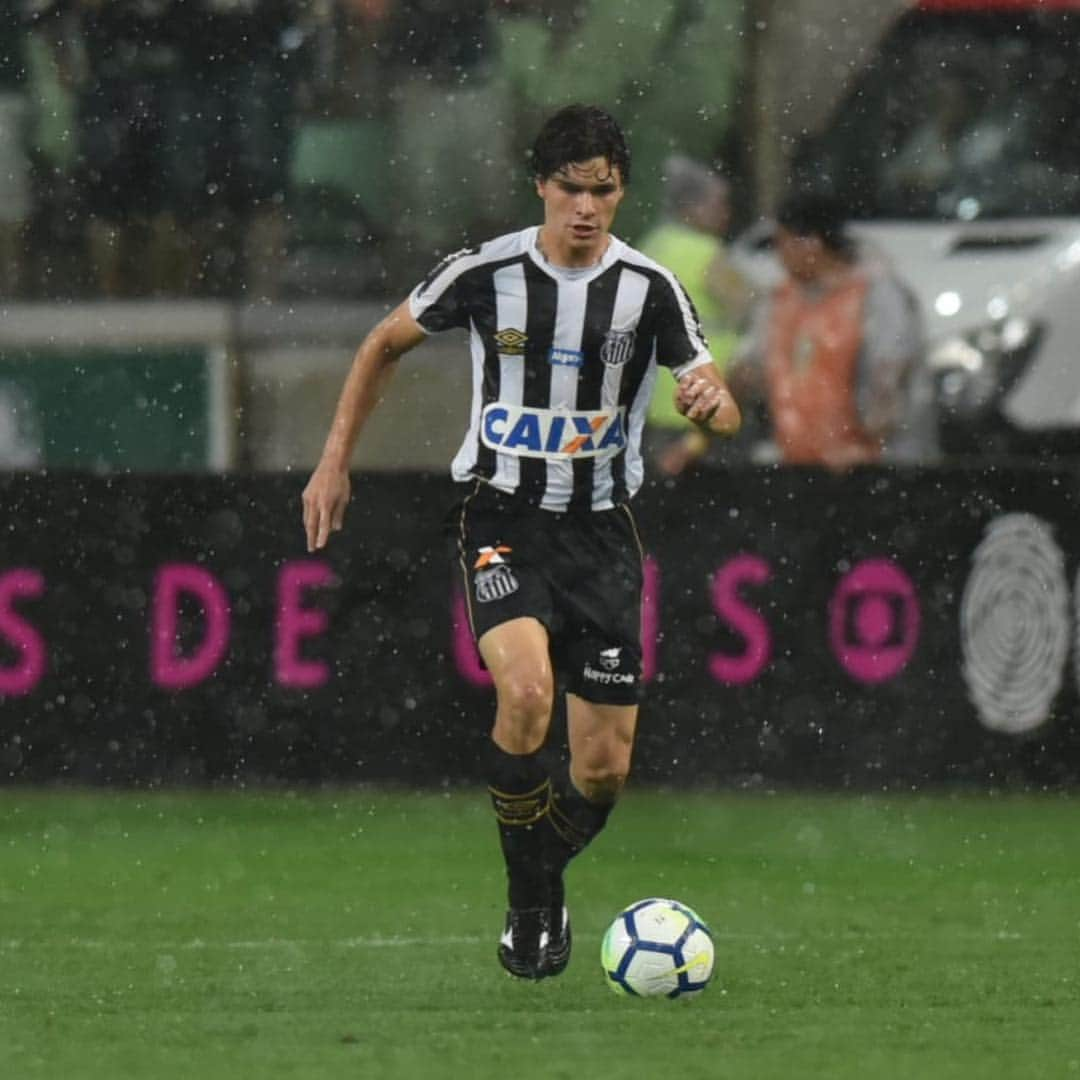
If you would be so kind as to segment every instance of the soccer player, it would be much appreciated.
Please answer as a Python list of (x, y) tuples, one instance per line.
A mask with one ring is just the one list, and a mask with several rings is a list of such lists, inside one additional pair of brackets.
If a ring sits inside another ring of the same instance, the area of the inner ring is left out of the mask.
[[(691, 302), (674, 275), (609, 232), (630, 175), (630, 153), (614, 117), (594, 105), (570, 105), (547, 119), (530, 153), (532, 177), (543, 206), (543, 223), (458, 252), (444, 260), (362, 342), (344, 384), (322, 455), (302, 495), (308, 550), (320, 549), (341, 526), (350, 491), (349, 462), (356, 439), (401, 355), (434, 333), (458, 326), (470, 330), (473, 390), (469, 427), (451, 468), (464, 493), (455, 513), (456, 548), (473, 632), (497, 692), (487, 776), (508, 877), (509, 908), (497, 954), (506, 971), (533, 980), (560, 973), (569, 960), (571, 937), (563, 883), (563, 869), (602, 830), (629, 772), (640, 695), (642, 550), (628, 502), (642, 482), (641, 434), (658, 363), (674, 371), (679, 411), (715, 434), (731, 435), (740, 427), (740, 413), (709, 353)], [(565, 688), (570, 768), (551, 776), (543, 755), (558, 680)]]

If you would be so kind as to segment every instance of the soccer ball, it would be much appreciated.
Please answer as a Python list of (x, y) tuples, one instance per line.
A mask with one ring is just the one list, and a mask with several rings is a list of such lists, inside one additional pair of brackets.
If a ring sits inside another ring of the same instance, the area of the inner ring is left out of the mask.
[(704, 989), (712, 974), (714, 963), (714, 946), (709, 929), (692, 909), (674, 900), (650, 897), (631, 905), (621, 912), (609, 927), (602, 941), (601, 960), (608, 983), (616, 993), (641, 997), (664, 996), (671, 998), (694, 996)]

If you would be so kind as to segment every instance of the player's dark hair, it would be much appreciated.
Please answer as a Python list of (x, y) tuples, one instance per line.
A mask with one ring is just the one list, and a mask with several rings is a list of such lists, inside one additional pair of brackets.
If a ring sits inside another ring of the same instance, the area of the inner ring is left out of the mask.
[(788, 195), (779, 206), (777, 213), (777, 223), (797, 236), (816, 236), (830, 249), (838, 253), (850, 253), (852, 246), (851, 240), (846, 230), (847, 217), (843, 203), (834, 193), (822, 191), (797, 191)]
[(623, 184), (628, 183), (630, 178), (630, 152), (619, 123), (605, 110), (595, 105), (573, 104), (561, 109), (548, 118), (537, 136), (530, 153), (529, 164), (531, 175), (538, 180), (546, 179), (569, 164), (582, 162), (597, 157), (604, 157), (613, 168), (618, 168)]

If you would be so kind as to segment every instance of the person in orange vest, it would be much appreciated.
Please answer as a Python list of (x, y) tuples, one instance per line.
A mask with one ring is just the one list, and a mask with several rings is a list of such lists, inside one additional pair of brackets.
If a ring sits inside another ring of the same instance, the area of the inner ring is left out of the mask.
[(787, 197), (778, 210), (774, 245), (786, 275), (757, 308), (750, 331), (739, 348), (730, 369), (730, 383), (739, 400), (764, 399), (774, 442), (773, 456), (785, 464), (820, 465), (841, 471), (859, 464), (932, 460), (936, 455), (936, 425), (932, 408), (932, 389), (923, 364), (924, 336), (921, 312), (913, 293), (889, 268), (883, 259), (862, 254), (847, 232), (842, 204), (829, 193), (799, 192)]

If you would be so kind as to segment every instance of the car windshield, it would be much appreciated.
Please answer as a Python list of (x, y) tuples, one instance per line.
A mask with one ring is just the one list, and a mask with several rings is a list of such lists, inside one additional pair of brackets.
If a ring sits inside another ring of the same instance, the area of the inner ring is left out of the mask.
[(797, 168), (809, 178), (829, 179), (844, 195), (856, 218), (961, 219), (1038, 216), (1080, 213), (1080, 13), (990, 15), (952, 14), (930, 15), (922, 11), (899, 22), (878, 57), (842, 102), (825, 133), (807, 145)]

